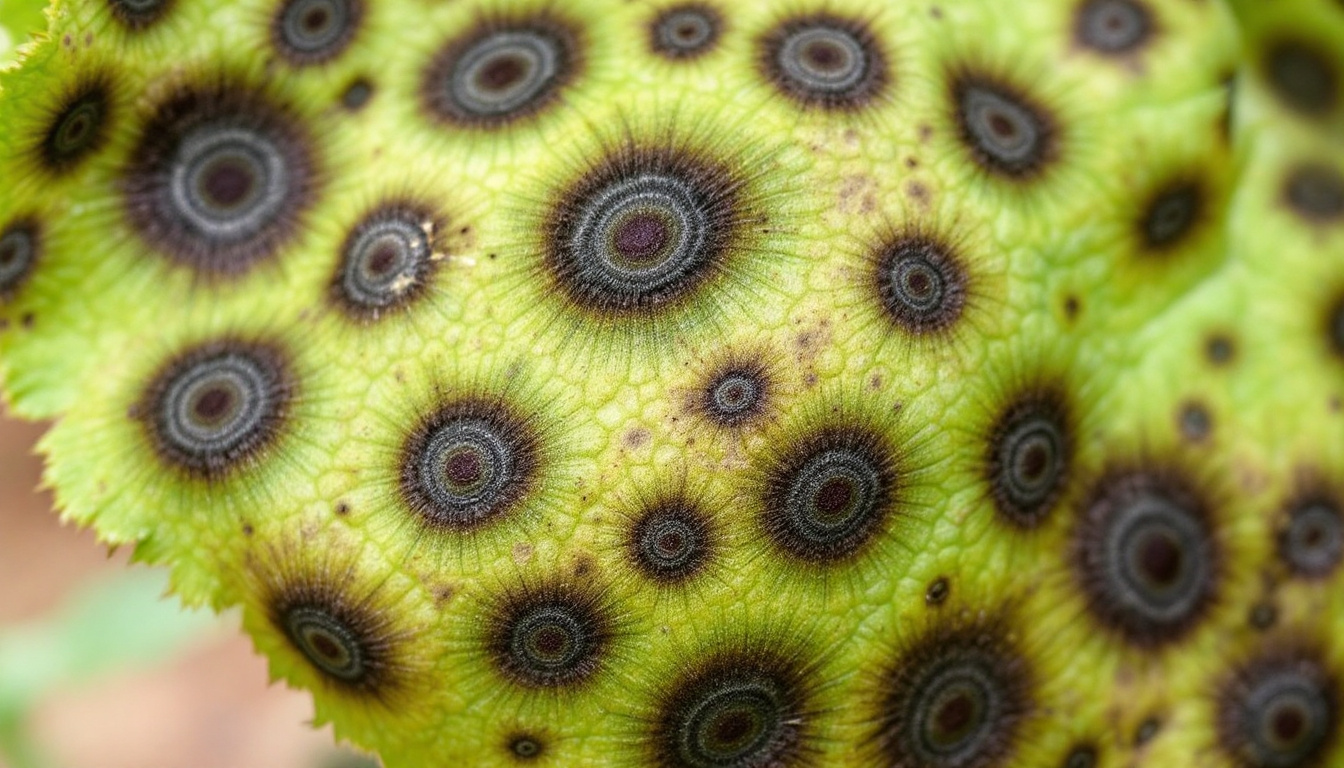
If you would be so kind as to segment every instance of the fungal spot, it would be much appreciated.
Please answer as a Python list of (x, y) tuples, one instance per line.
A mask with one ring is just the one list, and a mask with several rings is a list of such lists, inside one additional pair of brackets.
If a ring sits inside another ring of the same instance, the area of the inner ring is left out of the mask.
[(161, 461), (209, 479), (256, 460), (275, 441), (286, 418), (295, 387), (285, 356), (276, 347), (233, 340), (212, 341), (184, 352), (162, 367), (132, 412), (144, 423)]
[(273, 44), (282, 57), (296, 65), (317, 64), (332, 60), (346, 49), (354, 38), (362, 19), (363, 9), (362, 0), (284, 0), (280, 5), (271, 27), (271, 36)]
[(895, 512), (901, 487), (897, 459), (883, 436), (867, 428), (842, 426), (816, 430), (785, 450), (766, 471), (763, 491), (761, 524), (773, 544), (798, 559), (820, 565), (836, 564), (857, 556)]
[(651, 505), (635, 520), (629, 534), (628, 555), (633, 565), (645, 576), (659, 583), (668, 584), (683, 582), (701, 572), (710, 559), (713, 549), (713, 530), (706, 514), (685, 500), (676, 499)]
[(1095, 482), (1072, 538), (1075, 570), (1092, 615), (1134, 645), (1152, 647), (1177, 640), (1191, 629), (1211, 605), (1218, 588), (1219, 551), (1210, 527), (1207, 505), (1189, 483), (1174, 473), (1142, 469), (1107, 475)]
[(1331, 166), (1307, 163), (1296, 166), (1287, 175), (1284, 190), (1284, 196), (1288, 204), (1301, 218), (1314, 223), (1328, 223), (1344, 218), (1344, 175)]
[(54, 113), (37, 148), (41, 166), (54, 173), (67, 173), (106, 144), (111, 118), (110, 87), (106, 79), (100, 77), (82, 85), (66, 98)]
[(947, 578), (941, 576), (928, 585), (926, 590), (925, 599), (927, 605), (932, 606), (942, 605), (950, 594), (950, 584)]
[(1267, 49), (1263, 63), (1265, 76), (1274, 93), (1285, 106), (1310, 117), (1319, 117), (1331, 111), (1338, 101), (1339, 77), (1329, 54), (1302, 40), (1279, 40)]
[(501, 674), (515, 684), (528, 688), (560, 688), (576, 686), (591, 678), (601, 667), (613, 636), (611, 620), (593, 595), (579, 591), (565, 584), (552, 584), (541, 588), (512, 594), (502, 601), (489, 621), (488, 649), (490, 657)]
[(327, 683), (346, 692), (384, 698), (400, 684), (400, 664), (397, 659), (401, 634), (393, 625), (390, 617), (367, 600), (355, 600), (344, 592), (346, 585), (322, 579), (300, 580), (281, 585), (267, 601), (267, 612), (271, 622)]
[(888, 77), (887, 62), (874, 36), (865, 23), (829, 15), (815, 15), (785, 21), (766, 34), (760, 44), (760, 67), (764, 76), (774, 87), (803, 105), (827, 109), (854, 110), (872, 103), (884, 90)]
[(1157, 190), (1145, 207), (1138, 223), (1140, 239), (1145, 249), (1154, 252), (1168, 250), (1185, 240), (1198, 222), (1203, 212), (1205, 193), (1198, 182), (1180, 181)]
[(470, 397), (450, 402), (429, 415), (411, 434), (402, 450), (400, 487), (404, 500), (421, 522), (431, 528), (461, 531), (471, 530), (502, 519), (517, 508), (539, 481), (540, 459), (539, 437), (529, 423), (501, 401)]
[(1087, 0), (1078, 6), (1075, 16), (1074, 35), (1079, 45), (1107, 55), (1125, 55), (1135, 52), (1147, 43), (1153, 32), (1153, 22), (1150, 9), (1137, 0)]
[(297, 119), (258, 94), (223, 83), (212, 86), (182, 90), (160, 104), (143, 128), (121, 183), (128, 220), (144, 239), (176, 261), (211, 276), (239, 275), (261, 260), (274, 256), (296, 233), (301, 215), (314, 203), (318, 175), (311, 141)]
[(524, 734), (520, 734), (510, 738), (508, 742), (508, 751), (515, 758), (522, 761), (530, 761), (538, 759), (543, 756), (545, 750), (543, 742), (535, 736)]
[(680, 302), (723, 271), (741, 227), (737, 181), (731, 174), (678, 151), (665, 148), (627, 148), (604, 159), (596, 169), (558, 192), (547, 222), (543, 266), (559, 290), (580, 309), (606, 316), (646, 315)]
[(1296, 576), (1311, 578), (1322, 578), (1332, 574), (1344, 556), (1344, 516), (1336, 499), (1324, 494), (1312, 494), (1295, 501), (1288, 511), (1288, 522), (1278, 536), (1278, 550), (1280, 558)]
[(880, 678), (881, 699), (875, 739), (888, 764), (896, 766), (972, 766), (988, 768), (1010, 764), (1022, 722), (1034, 711), (1031, 674), (1026, 660), (992, 623), (981, 626), (941, 627), (931, 631), (900, 654)]
[(1097, 765), (1098, 757), (1096, 750), (1092, 747), (1087, 745), (1076, 747), (1070, 751), (1061, 768), (1093, 768)]
[(1235, 355), (1235, 342), (1230, 337), (1216, 333), (1207, 339), (1205, 347), (1205, 354), (1211, 364), (1221, 367), (1231, 362)]
[(1216, 698), (1218, 746), (1236, 765), (1248, 768), (1293, 768), (1318, 764), (1339, 736), (1340, 718), (1338, 683), (1316, 653), (1300, 649), (1288, 651), (1271, 651), (1249, 661), (1236, 670), (1221, 687)]
[(1277, 610), (1273, 604), (1266, 602), (1258, 602), (1250, 608), (1248, 619), (1249, 624), (1254, 628), (1258, 630), (1263, 631), (1270, 629), (1277, 621)]
[(1158, 735), (1162, 723), (1155, 718), (1151, 717), (1144, 720), (1135, 734), (1134, 743), (1137, 748), (1145, 745)]
[(1185, 404), (1180, 408), (1177, 418), (1177, 425), (1182, 437), (1191, 442), (1200, 443), (1208, 437), (1212, 429), (1212, 418), (1205, 406), (1197, 402), (1190, 402)]
[(0, 233), (0, 301), (6, 301), (12, 298), (30, 276), (40, 257), (41, 251), (41, 239), (40, 228), (35, 219), (24, 217), (10, 222)]
[(916, 335), (931, 333), (949, 328), (961, 317), (967, 301), (968, 281), (958, 255), (947, 245), (937, 238), (921, 234), (901, 234), (884, 244), (874, 260), (876, 267), (876, 287), (879, 300), (888, 317), (905, 331)]
[(722, 19), (717, 11), (707, 6), (699, 5), (686, 5), (668, 8), (657, 16), (650, 27), (650, 45), (653, 52), (668, 59), (681, 60), (698, 57), (712, 50), (718, 42), (723, 25)]
[(762, 654), (727, 654), (697, 664), (675, 684), (660, 703), (651, 743), (655, 765), (671, 768), (712, 768), (716, 766), (793, 766), (807, 752), (811, 719), (801, 671), (786, 659)]
[(1012, 179), (1025, 180), (1039, 175), (1055, 157), (1057, 150), (1056, 126), (1053, 119), (1047, 111), (1020, 89), (982, 74), (967, 72), (953, 77), (951, 90), (956, 120), (961, 140), (979, 165), (991, 173)]
[(1063, 308), (1065, 316), (1069, 321), (1076, 320), (1081, 310), (1081, 303), (1077, 296), (1073, 295), (1065, 296)]
[(770, 395), (770, 385), (765, 367), (757, 361), (749, 360), (722, 366), (711, 375), (703, 388), (699, 401), (699, 410), (707, 419), (720, 426), (729, 428), (742, 426), (763, 415)]
[(1000, 518), (1018, 528), (1029, 529), (1042, 524), (1059, 499), (1069, 478), (1073, 447), (1069, 427), (1067, 402), (1059, 392), (1053, 390), (1032, 391), (1017, 398), (1000, 414), (989, 435), (985, 478)]
[(394, 201), (379, 205), (364, 216), (348, 235), (341, 249), (341, 263), (332, 284), (332, 297), (346, 313), (358, 319), (374, 320), (392, 311), (405, 307), (425, 293), (436, 265), (434, 236), (443, 229), (437, 215), (426, 207), (409, 201)]
[(133, 31), (139, 31), (147, 28), (165, 16), (172, 7), (174, 0), (108, 0), (108, 5), (113, 16), (126, 27)]
[(370, 100), (373, 94), (373, 85), (371, 81), (361, 77), (352, 81), (342, 93), (341, 102), (343, 107), (352, 112), (356, 112), (362, 109)]
[(1344, 295), (1342, 295), (1331, 303), (1327, 311), (1325, 321), (1326, 326), (1325, 330), (1328, 344), (1337, 357), (1344, 358)]
[(523, 21), (486, 23), (449, 42), (432, 60), (425, 71), (421, 91), (425, 107), (437, 118), (463, 127), (492, 128), (537, 113), (557, 99), (564, 87), (576, 77), (581, 64), (578, 36), (570, 27), (549, 16), (538, 16)]

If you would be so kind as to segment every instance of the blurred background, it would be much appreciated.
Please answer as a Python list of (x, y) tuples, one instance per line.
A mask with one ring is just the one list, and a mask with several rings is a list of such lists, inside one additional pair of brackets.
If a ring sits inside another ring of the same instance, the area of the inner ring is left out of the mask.
[(108, 554), (91, 533), (60, 524), (49, 494), (37, 491), (42, 463), (32, 452), (44, 426), (17, 422), (0, 410), (0, 768), (376, 768), (376, 763), (335, 746), (329, 728), (311, 728), (312, 705), (307, 694), (268, 684), (266, 663), (253, 653), (235, 612), (219, 616), (182, 610), (174, 598), (162, 598), (166, 580), (161, 570), (128, 563), (129, 551)]

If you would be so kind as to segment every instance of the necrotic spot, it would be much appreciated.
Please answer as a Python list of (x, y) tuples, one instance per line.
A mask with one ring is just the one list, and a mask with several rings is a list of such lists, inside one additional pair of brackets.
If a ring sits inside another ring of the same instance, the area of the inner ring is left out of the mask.
[(1055, 156), (1055, 127), (1049, 115), (1024, 94), (1009, 86), (997, 83), (986, 77), (969, 74), (956, 77), (951, 87), (960, 137), (978, 164), (990, 172), (1012, 178), (1025, 179), (1039, 174)]
[(113, 16), (131, 30), (138, 31), (146, 28), (165, 16), (175, 0), (108, 0), (108, 4)]
[(1136, 0), (1087, 0), (1078, 7), (1075, 18), (1075, 37), (1079, 44), (1105, 54), (1129, 54), (1142, 47), (1151, 36), (1153, 25), (1149, 9)]
[(657, 765), (693, 768), (712, 768), (718, 766), (741, 766), (748, 768), (792, 765), (805, 748), (806, 708), (796, 670), (774, 659), (725, 657), (703, 667), (680, 682), (661, 705), (654, 742)]
[(1062, 768), (1094, 768), (1097, 764), (1097, 753), (1094, 747), (1088, 746), (1079, 746), (1070, 751), (1063, 764)]
[(203, 476), (216, 476), (253, 459), (276, 438), (286, 414), (293, 387), (284, 358), (276, 348), (233, 341), (211, 342), (171, 360), (154, 379), (137, 411), (144, 420), (162, 460)]
[(833, 109), (854, 109), (870, 103), (884, 88), (887, 76), (886, 62), (871, 33), (863, 23), (829, 16), (815, 16), (783, 22), (765, 36), (761, 44), (760, 65), (767, 80), (787, 95), (805, 105)]
[(1312, 654), (1294, 652), (1268, 654), (1252, 661), (1237, 671), (1223, 687), (1217, 699), (1219, 745), (1238, 765), (1247, 768), (1304, 768), (1316, 765), (1338, 735), (1339, 717), (1336, 685), (1324, 667)]
[(333, 291), (339, 305), (354, 317), (375, 319), (391, 310), (405, 306), (424, 293), (435, 265), (433, 235), (437, 227), (434, 215), (422, 206), (404, 202), (395, 202), (379, 206), (365, 216), (353, 229), (343, 245), (340, 267), (333, 284)]
[(768, 472), (762, 502), (762, 525), (773, 543), (793, 556), (819, 564), (835, 563), (856, 555), (880, 529), (884, 521), (892, 514), (898, 491), (897, 462), (882, 438), (862, 428), (836, 428), (817, 431), (793, 447)]
[(614, 157), (596, 173), (585, 178), (575, 189), (564, 189), (552, 211), (546, 247), (546, 267), (560, 289), (581, 308), (610, 315), (646, 313), (680, 300), (721, 270), (738, 223), (732, 186), (717, 173), (671, 151), (651, 150)]
[(1056, 392), (1032, 393), (1020, 398), (1003, 411), (990, 435), (986, 477), (997, 510), (1005, 521), (1022, 528), (1032, 528), (1042, 523), (1057, 501), (1068, 479), (1072, 450), (1064, 399)]
[(726, 427), (734, 427), (742, 425), (763, 413), (768, 395), (768, 384), (764, 369), (758, 364), (729, 365), (714, 373), (704, 387), (701, 397), (700, 411), (715, 424)]
[(543, 742), (534, 736), (524, 734), (511, 737), (508, 742), (508, 748), (511, 755), (518, 760), (529, 761), (539, 759), (545, 752)]
[(403, 451), (401, 489), (408, 504), (426, 526), (466, 531), (501, 518), (517, 507), (536, 483), (539, 457), (535, 434), (524, 421), (499, 403), (470, 399), (449, 404), (432, 415), (412, 434)]
[(358, 111), (364, 107), (373, 96), (373, 85), (368, 79), (360, 77), (350, 83), (342, 94), (341, 101), (343, 107), (352, 112)]
[(1211, 603), (1217, 588), (1218, 554), (1203, 502), (1182, 480), (1150, 472), (1142, 471), (1106, 477), (1096, 484), (1074, 535), (1075, 565), (1090, 608), (1095, 617), (1140, 646), (1153, 646), (1179, 638), (1194, 625)]
[(295, 234), (300, 214), (313, 203), (316, 180), (311, 144), (296, 121), (258, 95), (227, 86), (185, 91), (161, 104), (144, 128), (122, 182), (126, 209), (131, 223), (146, 240), (187, 266), (212, 275), (237, 275), (274, 253)]
[(712, 50), (719, 39), (722, 21), (718, 13), (711, 8), (697, 5), (672, 7), (659, 14), (650, 27), (650, 46), (655, 53), (670, 59), (688, 59), (700, 56)]
[(1139, 223), (1139, 228), (1142, 241), (1148, 250), (1157, 251), (1165, 250), (1178, 244), (1192, 231), (1201, 214), (1204, 200), (1203, 188), (1196, 182), (1180, 182), (1162, 188), (1155, 193), (1144, 210)]
[(52, 172), (61, 173), (69, 171), (104, 145), (111, 117), (109, 87), (104, 80), (99, 79), (82, 86), (66, 99), (55, 113), (41, 140), (38, 153), (43, 166)]
[(1344, 521), (1337, 503), (1332, 499), (1323, 496), (1304, 499), (1295, 503), (1290, 510), (1288, 523), (1279, 536), (1279, 555), (1292, 571), (1301, 576), (1318, 578), (1326, 576), (1335, 570), (1344, 555)]
[(285, 616), (285, 631), (290, 640), (310, 662), (325, 674), (349, 683), (357, 683), (367, 674), (365, 652), (359, 638), (353, 628), (343, 623), (321, 608), (309, 606), (300, 606), (289, 609)]
[(557, 586), (507, 598), (491, 622), (490, 651), (496, 666), (506, 678), (524, 687), (547, 688), (573, 686), (587, 680), (600, 668), (611, 637), (610, 621), (591, 597)]
[(1020, 724), (1033, 708), (1026, 662), (990, 627), (977, 629), (937, 630), (903, 653), (882, 679), (883, 696), (876, 737), (890, 764), (898, 766), (961, 766), (983, 768), (1009, 764)]
[(876, 288), (883, 308), (891, 319), (904, 330), (917, 335), (947, 329), (962, 316), (967, 297), (967, 279), (957, 257), (949, 247), (935, 238), (917, 235), (899, 237), (882, 248), (876, 260)]
[(1303, 40), (1282, 40), (1268, 47), (1264, 62), (1265, 76), (1278, 98), (1289, 108), (1309, 116), (1321, 116), (1333, 109), (1338, 99), (1339, 76), (1329, 55)]
[(675, 583), (683, 581), (699, 573), (707, 563), (712, 550), (711, 529), (704, 513), (687, 502), (678, 500), (652, 505), (642, 513), (631, 528), (629, 542), (629, 557), (641, 573), (658, 582)]
[(433, 59), (426, 71), (422, 87), (423, 98), (430, 112), (449, 122), (470, 126), (493, 127), (538, 111), (555, 99), (562, 88), (576, 75), (579, 62), (576, 36), (568, 27), (548, 18), (538, 18), (521, 24), (481, 27), (450, 43)]
[(1289, 205), (1300, 217), (1313, 222), (1332, 222), (1344, 218), (1344, 177), (1333, 167), (1317, 164), (1302, 164), (1292, 169), (1286, 179), (1284, 194)]
[(347, 48), (359, 27), (363, 12), (362, 0), (285, 0), (279, 7), (272, 25), (272, 41), (277, 51), (290, 62), (302, 65), (319, 63), (333, 59)]
[(35, 220), (28, 218), (21, 218), (9, 223), (0, 234), (0, 300), (8, 300), (26, 282), (39, 258), (41, 247), (41, 239), (39, 227)]

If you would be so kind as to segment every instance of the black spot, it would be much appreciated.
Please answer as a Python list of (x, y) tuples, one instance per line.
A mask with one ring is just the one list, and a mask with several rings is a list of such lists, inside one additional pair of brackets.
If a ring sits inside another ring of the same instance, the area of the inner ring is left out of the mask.
[(563, 583), (551, 583), (535, 589), (527, 589), (509, 594), (496, 606), (488, 623), (487, 647), (490, 658), (500, 673), (511, 682), (526, 688), (573, 688), (592, 678), (605, 663), (614, 634), (612, 618), (595, 593)]
[(530, 734), (517, 734), (509, 737), (507, 741), (507, 748), (510, 755), (516, 760), (528, 762), (540, 759), (546, 751), (544, 742), (537, 736)]
[(1274, 626), (1278, 618), (1277, 608), (1271, 603), (1262, 601), (1253, 604), (1248, 612), (1248, 623), (1254, 628), (1261, 631), (1267, 630)]
[(1156, 190), (1143, 209), (1137, 225), (1140, 241), (1146, 251), (1159, 252), (1169, 250), (1184, 241), (1195, 228), (1202, 216), (1205, 204), (1205, 193), (1201, 183), (1183, 180), (1168, 184)]
[(675, 498), (651, 504), (638, 515), (630, 529), (627, 550), (630, 561), (641, 574), (657, 582), (665, 584), (680, 583), (700, 573), (712, 558), (716, 544), (715, 538), (717, 534), (707, 513), (686, 499)]
[(946, 577), (939, 577), (926, 588), (925, 599), (926, 605), (933, 606), (940, 605), (945, 602), (951, 591), (950, 583)]
[(1140, 49), (1153, 37), (1154, 25), (1151, 9), (1137, 0), (1086, 0), (1077, 7), (1074, 22), (1074, 36), (1079, 45), (1107, 55), (1128, 55)]
[(765, 34), (759, 44), (759, 67), (765, 79), (782, 92), (805, 106), (842, 110), (859, 109), (873, 102), (885, 89), (889, 75), (886, 59), (874, 35), (863, 22), (824, 14), (785, 20)]
[(53, 112), (36, 147), (36, 155), (40, 165), (48, 171), (58, 174), (70, 172), (105, 145), (112, 120), (111, 86), (106, 76), (99, 76), (78, 84)]
[(1199, 443), (1205, 440), (1212, 431), (1212, 417), (1206, 407), (1198, 402), (1187, 402), (1180, 407), (1177, 418), (1177, 425), (1182, 437), (1191, 442)]
[(931, 235), (905, 233), (891, 238), (880, 247), (873, 262), (876, 266), (875, 285), (879, 300), (888, 317), (905, 331), (914, 334), (926, 334), (949, 329), (962, 315), (968, 299), (968, 280), (960, 257), (950, 245)]
[(359, 28), (364, 11), (362, 0), (282, 0), (271, 25), (271, 40), (278, 54), (294, 65), (311, 65), (330, 61), (343, 52), (350, 44)]
[(546, 225), (544, 268), (558, 290), (580, 309), (607, 317), (651, 314), (680, 303), (725, 270), (743, 223), (740, 218), (737, 178), (723, 169), (675, 149), (627, 147), (605, 158), (594, 170), (556, 192)]
[(227, 339), (207, 342), (177, 355), (161, 367), (132, 413), (142, 421), (161, 461), (199, 476), (211, 479), (258, 460), (264, 451), (276, 441), (287, 418), (296, 387), (286, 355), (277, 346)]
[(420, 521), (431, 528), (466, 531), (500, 520), (518, 508), (539, 482), (541, 458), (539, 438), (529, 421), (500, 400), (468, 397), (446, 403), (424, 419), (408, 438), (402, 450), (400, 487), (404, 501)]
[(722, 427), (741, 427), (765, 415), (771, 394), (771, 383), (765, 366), (758, 359), (743, 359), (719, 366), (708, 378), (699, 396), (698, 409), (710, 421)]
[(266, 610), (271, 623), (332, 687), (353, 694), (385, 699), (404, 683), (404, 665), (399, 659), (406, 632), (398, 630), (391, 615), (368, 599), (360, 599), (348, 593), (349, 585), (338, 581), (331, 574), (318, 577), (292, 579), (278, 585), (267, 599)]
[(356, 112), (362, 109), (372, 98), (374, 89), (373, 83), (365, 77), (359, 77), (349, 83), (341, 97), (341, 103), (344, 108), (352, 112)]
[(961, 140), (979, 165), (990, 173), (1016, 180), (1025, 180), (1039, 176), (1056, 157), (1058, 150), (1057, 130), (1054, 118), (1022, 89), (984, 74), (968, 71), (955, 75), (951, 81), (951, 96), (956, 122)]
[(654, 53), (673, 60), (684, 60), (699, 57), (714, 49), (722, 33), (723, 21), (718, 11), (708, 6), (696, 4), (689, 4), (670, 7), (659, 14), (653, 21), (649, 29), (651, 49)]
[(1198, 623), (1215, 599), (1219, 584), (1220, 552), (1212, 529), (1208, 504), (1189, 482), (1176, 472), (1141, 468), (1107, 473), (1093, 483), (1073, 535), (1072, 550), (1075, 571), (1093, 617), (1139, 647), (1154, 647), (1180, 639)]
[(1205, 347), (1205, 353), (1210, 363), (1219, 367), (1229, 364), (1234, 358), (1236, 351), (1235, 341), (1231, 337), (1221, 334), (1214, 334), (1208, 337)]
[(663, 768), (714, 768), (720, 766), (741, 766), (745, 768), (800, 766), (811, 750), (812, 718), (805, 680), (807, 672), (788, 658), (769, 652), (727, 652), (693, 663), (660, 698), (649, 744), (654, 764)]
[(1284, 197), (1290, 207), (1302, 218), (1312, 223), (1330, 223), (1344, 218), (1344, 176), (1333, 167), (1322, 164), (1304, 163), (1296, 166), (1287, 174), (1284, 187)]
[(1133, 740), (1136, 747), (1143, 747), (1159, 734), (1161, 726), (1161, 722), (1154, 717), (1147, 717), (1140, 725), (1136, 732)]
[(1067, 399), (1057, 389), (1032, 390), (1016, 398), (1001, 412), (989, 434), (985, 478), (1000, 518), (1017, 528), (1030, 529), (1042, 524), (1058, 501), (1068, 481), (1072, 462), (1073, 444)]
[(1093, 746), (1087, 745), (1081, 745), (1074, 748), (1069, 752), (1060, 768), (1095, 768), (1098, 762), (1098, 755), (1097, 751)]
[(261, 95), (237, 85), (222, 83), (180, 90), (159, 105), (143, 128), (120, 183), (129, 222), (146, 241), (179, 263), (210, 276), (240, 275), (262, 260), (273, 257), (295, 236), (302, 216), (316, 199), (318, 176), (313, 143), (299, 119)]
[(1303, 40), (1280, 40), (1267, 47), (1263, 64), (1265, 77), (1274, 93), (1287, 107), (1310, 117), (1320, 117), (1332, 111), (1339, 99), (1339, 75), (1336, 71), (1334, 62), (1327, 51)]
[(438, 238), (445, 225), (441, 218), (427, 206), (408, 200), (395, 200), (380, 204), (364, 215), (347, 236), (341, 249), (341, 259), (331, 285), (331, 294), (334, 301), (344, 312), (357, 319), (371, 321), (408, 306), (425, 294), (438, 262)]
[(986, 622), (977, 625), (936, 627), (900, 653), (882, 673), (879, 684), (880, 698), (874, 738), (888, 765), (905, 767), (922, 766), (960, 766), (979, 768), (995, 768), (1013, 763), (1013, 754), (1022, 724), (1035, 710), (1032, 677), (1028, 661), (1014, 646), (997, 624)]
[(1308, 578), (1323, 578), (1335, 571), (1344, 555), (1344, 517), (1339, 500), (1329, 493), (1313, 492), (1301, 496), (1293, 501), (1287, 511), (1287, 525), (1279, 532), (1278, 543), (1279, 557), (1295, 575)]
[(1217, 710), (1217, 747), (1240, 768), (1303, 768), (1320, 765), (1339, 736), (1340, 726), (1339, 690), (1337, 681), (1318, 653), (1301, 648), (1266, 651), (1236, 669), (1218, 689), (1213, 700)]
[(35, 217), (24, 216), (11, 221), (0, 233), (0, 302), (10, 300), (27, 281), (40, 260), (42, 253), (42, 239), (41, 228)]
[(865, 426), (835, 426), (811, 431), (782, 452), (764, 472), (761, 503), (761, 525), (774, 545), (800, 560), (822, 565), (836, 564), (856, 557), (897, 511), (902, 481), (896, 454), (883, 435)]
[(1341, 295), (1328, 306), (1325, 318), (1325, 334), (1327, 342), (1330, 348), (1337, 357), (1344, 358), (1344, 295)]
[(148, 28), (167, 14), (175, 3), (175, 0), (108, 0), (108, 5), (113, 16), (126, 27), (133, 31), (138, 31)]
[(579, 35), (570, 25), (550, 16), (537, 16), (526, 20), (484, 22), (446, 44), (432, 59), (425, 71), (421, 87), (421, 97), (431, 115), (448, 123), (466, 127), (493, 128), (539, 112), (557, 100), (564, 88), (577, 77), (582, 64)]

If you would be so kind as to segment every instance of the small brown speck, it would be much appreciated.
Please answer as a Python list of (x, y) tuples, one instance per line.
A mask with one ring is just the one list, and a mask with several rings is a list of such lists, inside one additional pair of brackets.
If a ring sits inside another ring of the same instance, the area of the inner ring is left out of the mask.
[(906, 158), (904, 162), (907, 167), (912, 169), (918, 167), (919, 164), (917, 159), (912, 156)]
[(1277, 620), (1277, 611), (1273, 604), (1266, 602), (1258, 602), (1250, 608), (1248, 615), (1248, 623), (1254, 628), (1258, 630), (1263, 631), (1273, 627)]
[(576, 558), (573, 572), (576, 577), (584, 577), (592, 574), (595, 570), (595, 564), (591, 556), (585, 554)]
[(906, 186), (906, 191), (909, 196), (923, 207), (927, 208), (930, 202), (931, 196), (929, 189), (923, 184), (917, 181), (910, 181)]
[(242, 527), (242, 531), (245, 536), (251, 536), (254, 534), (254, 530), (253, 526), (249, 523), (244, 523)]
[(1201, 403), (1192, 401), (1184, 404), (1179, 411), (1177, 417), (1177, 424), (1182, 437), (1191, 442), (1201, 442), (1209, 436), (1212, 428), (1212, 418), (1207, 409)]
[(1065, 297), (1063, 308), (1066, 319), (1072, 322), (1076, 320), (1081, 309), (1080, 301), (1077, 296), (1071, 294)]
[(35, 323), (35, 315), (32, 313), (25, 313), (21, 318), (20, 323), (26, 329), (30, 329), (34, 327)]
[(513, 545), (512, 550), (512, 554), (513, 558), (518, 565), (523, 565), (529, 561), (534, 551), (534, 547), (530, 544), (525, 542), (518, 542)]
[(1205, 346), (1205, 353), (1207, 358), (1213, 365), (1221, 367), (1231, 362), (1235, 354), (1235, 344), (1230, 337), (1220, 334), (1216, 334), (1209, 337)]
[(651, 439), (651, 434), (647, 429), (640, 427), (629, 429), (625, 434), (623, 440), (626, 447), (632, 450), (638, 449), (648, 444)]
[(937, 606), (942, 604), (946, 600), (950, 593), (950, 584), (946, 577), (940, 576), (928, 585), (926, 592), (925, 599), (928, 606)]
[(874, 390), (880, 389), (882, 385), (882, 377), (878, 374), (872, 374), (869, 379), (869, 387)]
[(455, 591), (451, 585), (443, 585), (433, 586), (432, 593), (437, 604), (441, 604), (450, 600), (454, 596)]
[(933, 128), (927, 124), (922, 124), (918, 126), (918, 134), (920, 141), (926, 143), (933, 137)]
[(340, 501), (335, 506), (334, 510), (336, 515), (341, 516), (348, 515), (351, 509), (349, 504), (344, 501)]

